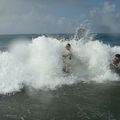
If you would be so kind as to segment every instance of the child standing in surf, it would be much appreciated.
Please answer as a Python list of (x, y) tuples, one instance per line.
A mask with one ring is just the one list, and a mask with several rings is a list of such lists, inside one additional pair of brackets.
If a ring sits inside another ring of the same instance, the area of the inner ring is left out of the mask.
[(71, 68), (71, 64), (69, 63), (71, 63), (72, 55), (71, 48), (71, 44), (69, 43), (67, 43), (65, 47), (64, 53), (62, 57), (63, 57), (63, 62), (64, 64), (63, 71), (67, 73), (70, 73)]

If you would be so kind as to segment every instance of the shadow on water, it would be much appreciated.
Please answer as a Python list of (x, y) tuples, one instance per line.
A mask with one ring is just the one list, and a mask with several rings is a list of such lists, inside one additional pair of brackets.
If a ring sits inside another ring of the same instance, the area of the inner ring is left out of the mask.
[(44, 91), (30, 91), (24, 90), (21, 92), (14, 95), (6, 96), (1, 95), (0, 98), (0, 118), (3, 120), (119, 120), (120, 118), (120, 82), (116, 82), (96, 83), (92, 82), (88, 83), (81, 82), (69, 86), (65, 85), (56, 89), (57, 90), (50, 91), (52, 90)]

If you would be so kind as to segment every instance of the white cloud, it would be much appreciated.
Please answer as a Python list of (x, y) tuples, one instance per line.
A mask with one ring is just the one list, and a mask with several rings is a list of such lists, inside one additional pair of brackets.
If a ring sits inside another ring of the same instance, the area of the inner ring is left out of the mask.
[(108, 2), (103, 2), (105, 3), (101, 6), (97, 8), (92, 10), (93, 11), (90, 11), (91, 16), (91, 20), (93, 25), (94, 30), (100, 32), (98, 31), (102, 32), (106, 32), (119, 33), (120, 29), (120, 17), (118, 13), (117, 14), (116, 5), (114, 4), (112, 4)]
[[(83, 14), (80, 14), (79, 16), (78, 12), (75, 17), (74, 13), (76, 10), (72, 3), (75, 3), (71, 0), (66, 0), (66, 2), (62, 2), (58, 0), (50, 0), (52, 1), (44, 0), (4, 0), (0, 0), (0, 34), (13, 33), (48, 33), (58, 33), (70, 32), (74, 32), (77, 26), (83, 17)], [(68, 8), (69, 6), (70, 5), (74, 8)], [(77, 1), (75, 5), (81, 1)], [(76, 8), (79, 9), (79, 8), (80, 7)], [(63, 5), (63, 9), (62, 7)]]
[[(65, 32), (72, 32), (74, 31), (77, 24), (78, 24), (79, 18), (74, 18), (74, 17), (70, 19), (68, 17), (64, 16), (60, 16), (56, 13), (55, 15), (52, 7), (52, 11), (51, 8), (48, 3), (41, 0), (40, 1), (36, 0), (10, 0), (12, 1), (6, 0), (0, 0), (0, 34), (13, 33), (44, 33)], [(56, 6), (52, 6), (54, 7)]]
[[(74, 32), (76, 28), (85, 18), (89, 19), (89, 11), (92, 7), (91, 3), (85, 2), (87, 1), (78, 0), (74, 1), (70, 0), (66, 0), (66, 2), (61, 1), (57, 0), (50, 0), (52, 1), (44, 0), (0, 0), (0, 34), (5, 33), (55, 33)], [(118, 32), (120, 29), (120, 17), (119, 13), (117, 13), (115, 4), (111, 4), (108, 2), (104, 2), (104, 4), (103, 5), (98, 7), (90, 12), (90, 18), (94, 26), (93, 26), (95, 31), (106, 32)], [(87, 9), (86, 6), (90, 6)], [(96, 5), (97, 4), (93, 5), (96, 6)]]

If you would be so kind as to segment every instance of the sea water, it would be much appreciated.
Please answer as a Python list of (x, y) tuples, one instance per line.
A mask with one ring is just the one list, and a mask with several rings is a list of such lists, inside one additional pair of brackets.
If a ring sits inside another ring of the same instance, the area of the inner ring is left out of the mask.
[[(0, 95), (0, 118), (4, 120), (9, 119), (14, 120), (12, 119), (25, 120), (27, 119), (32, 120), (119, 120), (120, 116), (119, 114), (120, 110), (120, 106), (119, 102), (120, 98), (119, 92), (120, 92), (119, 88), (120, 84), (119, 82), (120, 78), (119, 75), (110, 70), (109, 66), (116, 53), (119, 53), (120, 49), (119, 34), (98, 34), (84, 35), (78, 39), (74, 34), (57, 34), (47, 35), (32, 34), (30, 35), (1, 35), (0, 39)], [(62, 71), (64, 65), (62, 58), (63, 50), (66, 43), (71, 43), (73, 56), (72, 61), (70, 74), (67, 74)]]

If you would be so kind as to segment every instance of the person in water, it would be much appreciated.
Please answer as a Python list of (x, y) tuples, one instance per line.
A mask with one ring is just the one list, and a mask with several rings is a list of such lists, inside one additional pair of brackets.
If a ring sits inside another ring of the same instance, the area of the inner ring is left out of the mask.
[(112, 64), (117, 67), (118, 67), (118, 66), (120, 63), (120, 54), (116, 54), (114, 59), (113, 60)]
[(69, 43), (67, 43), (65, 47), (65, 49), (64, 53), (62, 57), (63, 57), (63, 61), (64, 65), (63, 70), (64, 72), (69, 73), (71, 68), (71, 66), (70, 62), (72, 58), (71, 48), (71, 44)]
[(113, 60), (111, 65), (110, 66), (111, 69), (115, 72), (120, 74), (120, 54), (115, 54), (115, 56)]

